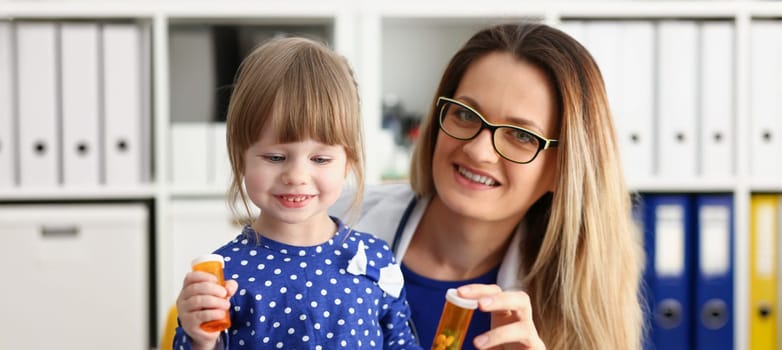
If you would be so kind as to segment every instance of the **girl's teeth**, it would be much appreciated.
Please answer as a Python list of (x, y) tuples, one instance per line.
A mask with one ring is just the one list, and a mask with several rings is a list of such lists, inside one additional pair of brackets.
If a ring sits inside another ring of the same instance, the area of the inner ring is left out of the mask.
[(492, 179), (488, 177), (475, 174), (470, 172), (463, 168), (459, 167), (458, 172), (463, 176), (471, 181), (489, 186), (494, 186), (496, 182)]

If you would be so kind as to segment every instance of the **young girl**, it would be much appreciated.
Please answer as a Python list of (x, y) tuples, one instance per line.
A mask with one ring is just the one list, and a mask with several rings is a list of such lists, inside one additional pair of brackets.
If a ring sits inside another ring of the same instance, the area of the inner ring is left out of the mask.
[[(321, 44), (302, 38), (275, 39), (256, 49), (242, 63), (228, 110), (228, 149), (234, 175), (229, 192), (231, 203), (241, 202), (249, 215), (248, 200), (260, 209), (260, 214), (236, 239), (215, 251), (224, 257), (226, 278), (230, 278), (222, 288), (210, 274), (192, 272), (187, 275), (177, 301), (180, 323), (174, 342), (174, 349), (251, 349), (266, 348), (289, 349), (354, 349), (359, 348), (420, 349), (408, 323), (410, 313), (402, 286), (401, 273), (387, 244), (371, 235), (352, 230), (338, 219), (328, 215), (327, 210), (339, 196), (348, 174), (352, 172), (359, 188), (363, 188), (363, 150), (357, 89), (349, 67), (344, 59)], [(229, 309), (232, 327), (225, 332), (207, 332), (198, 327), (201, 323), (223, 317)], [(360, 196), (354, 196), (353, 205), (360, 203)]]

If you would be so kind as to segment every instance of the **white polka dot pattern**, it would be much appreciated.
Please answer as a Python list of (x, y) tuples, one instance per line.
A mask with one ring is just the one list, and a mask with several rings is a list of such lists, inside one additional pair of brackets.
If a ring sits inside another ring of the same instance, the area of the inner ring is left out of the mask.
[[(235, 239), (215, 252), (225, 257), (225, 274), (238, 281), (239, 289), (232, 299), (232, 331), (223, 335), (230, 350), (267, 348), (290, 349), (421, 349), (407, 323), (410, 313), (403, 289), (399, 298), (395, 298), (382, 291), (376, 281), (365, 275), (357, 276), (346, 272), (348, 262), (356, 253), (359, 240), (366, 246), (366, 255), (371, 266), (384, 267), (395, 262), (387, 244), (369, 234), (350, 231), (339, 222), (340, 230), (328, 242), (312, 247), (296, 247), (263, 238), (258, 241), (250, 225)], [(174, 348), (190, 349), (186, 335), (178, 328)]]

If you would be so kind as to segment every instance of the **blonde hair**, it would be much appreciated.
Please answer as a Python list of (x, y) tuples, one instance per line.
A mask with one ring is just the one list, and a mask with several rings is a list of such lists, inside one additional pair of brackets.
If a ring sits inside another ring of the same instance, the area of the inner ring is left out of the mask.
[(251, 216), (247, 195), (243, 188), (245, 165), (244, 155), (247, 149), (257, 142), (264, 128), (272, 128), (277, 131), (278, 142), (287, 143), (311, 139), (330, 145), (341, 145), (345, 149), (348, 164), (354, 176), (357, 189), (351, 208), (356, 208), (360, 202), (364, 184), (364, 148), (360, 112), (360, 104), (355, 79), (346, 60), (323, 44), (302, 37), (291, 37), (271, 40), (258, 47), (245, 58), (240, 66), (228, 107), (227, 118), (227, 147), (233, 174), (228, 193), (229, 205), (235, 214), (243, 216), (235, 206), (239, 202), (243, 204), (247, 216)]
[[(626, 186), (620, 162), (616, 137), (602, 78), (596, 63), (584, 47), (563, 32), (543, 24), (525, 23), (492, 26), (476, 33), (452, 58), (443, 75), (435, 96), (452, 97), (464, 73), (475, 60), (492, 52), (508, 52), (520, 60), (534, 65), (545, 72), (555, 90), (560, 122), (557, 170), (559, 174), (554, 192), (543, 195), (525, 214), (526, 233), (520, 248), (522, 255), (521, 269), (525, 274), (523, 283), (531, 299), (535, 324), (547, 348), (557, 350), (588, 349), (640, 349), (644, 332), (644, 304), (640, 284), (644, 262), (644, 254), (632, 216), (631, 195)], [(420, 138), (414, 151), (411, 172), (411, 184), (418, 196), (436, 195), (432, 174), (432, 160), (438, 132), (434, 102), (422, 124)]]

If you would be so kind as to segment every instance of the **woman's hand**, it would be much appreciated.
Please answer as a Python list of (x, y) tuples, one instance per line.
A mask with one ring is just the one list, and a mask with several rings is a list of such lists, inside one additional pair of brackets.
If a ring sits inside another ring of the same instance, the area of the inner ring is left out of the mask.
[(492, 348), (503, 349), (544, 350), (545, 346), (538, 334), (533, 321), (531, 302), (527, 293), (520, 291), (503, 291), (498, 285), (474, 284), (458, 287), (458, 293), (461, 297), (478, 300), (479, 310), (486, 312), (491, 312), (491, 330), (473, 339), (473, 343), (477, 349), (488, 349)]
[(206, 332), (200, 328), (200, 323), (223, 318), (230, 305), (229, 298), (234, 295), (238, 287), (237, 281), (227, 280), (224, 287), (217, 283), (217, 278), (211, 274), (197, 271), (187, 273), (176, 303), (178, 315), (183, 329), (191, 338), (192, 349), (213, 349), (220, 332)]

